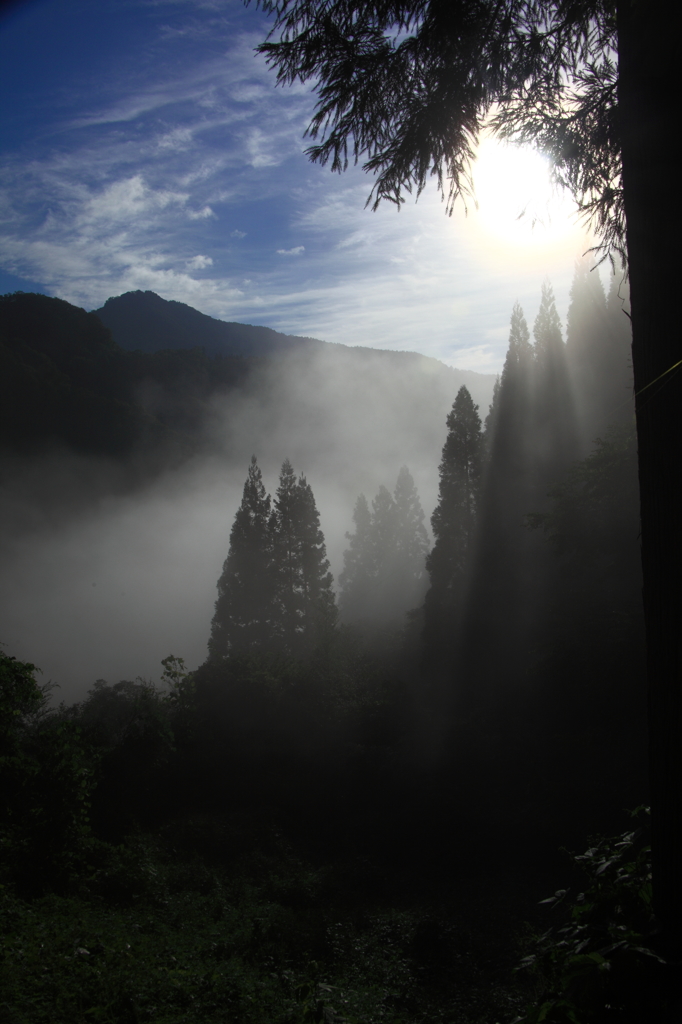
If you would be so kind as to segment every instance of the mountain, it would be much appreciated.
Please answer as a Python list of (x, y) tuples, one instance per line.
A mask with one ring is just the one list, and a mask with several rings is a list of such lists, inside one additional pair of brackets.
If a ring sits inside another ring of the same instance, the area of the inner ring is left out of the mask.
[(266, 327), (222, 321), (202, 313), (190, 306), (173, 300), (165, 300), (153, 292), (140, 290), (109, 298), (101, 308), (93, 311), (111, 332), (114, 339), (123, 349), (150, 352), (165, 350), (202, 348), (209, 354), (249, 357), (287, 352), (297, 347), (318, 347), (324, 343), (315, 339), (286, 335)]
[(207, 355), (248, 359), (267, 357), (298, 363), (300, 368), (312, 365), (325, 377), (339, 373), (356, 377), (356, 386), (370, 394), (373, 388), (383, 396), (393, 388), (396, 397), (414, 388), (415, 393), (408, 398), (408, 407), (418, 403), (417, 394), (425, 388), (438, 409), (445, 403), (448, 410), (460, 385), (466, 385), (485, 417), (491, 399), (495, 376), (449, 367), (437, 359), (415, 352), (387, 350), (325, 342), (317, 339), (284, 334), (265, 327), (217, 320), (183, 303), (164, 299), (150, 291), (136, 291), (109, 298), (101, 308), (93, 311), (110, 331), (115, 342), (124, 350), (151, 353), (202, 348)]
[[(446, 416), (460, 387), (465, 384), (484, 415), (491, 400), (494, 376), (459, 370), (421, 354), (347, 346), (281, 334), (264, 327), (223, 323), (181, 303), (167, 301), (150, 292), (133, 292), (109, 300), (94, 314), (60, 299), (26, 292), (0, 296), (0, 451), (29, 455), (56, 444), (82, 454), (126, 459), (134, 450), (172, 448), (188, 452), (216, 445), (233, 449), (248, 422), (247, 448), (276, 449), (289, 437), (290, 451), (299, 450), (309, 467), (317, 462), (317, 452), (346, 449), (345, 463), (392, 464), (397, 461), (437, 465)], [(215, 423), (232, 423), (227, 432)]]
[(177, 447), (187, 452), (195, 449), (200, 437), (207, 401), (216, 391), (226, 392), (243, 384), (251, 368), (249, 361), (237, 356), (210, 356), (200, 349), (151, 352), (128, 352), (118, 345), (99, 317), (65, 301), (40, 294), (18, 292), (0, 297), (0, 453), (31, 456), (55, 445), (79, 454), (125, 459), (135, 450)]
[[(281, 350), (253, 357), (211, 354), (205, 347), (134, 351), (123, 348), (97, 315), (46, 295), (14, 293), (0, 298), (0, 607), (5, 639), (26, 637), (25, 651), (50, 674), (84, 684), (106, 673), (124, 679), (128, 657), (152, 676), (155, 662), (171, 649), (192, 661), (203, 658), (218, 577), (226, 554), (232, 518), (241, 498), (247, 468), (254, 453), (272, 492), (285, 457), (313, 486), (334, 573), (338, 573), (358, 493), (373, 497), (382, 483), (392, 490), (402, 465), (410, 467), (427, 515), (435, 504), (446, 417), (462, 383), (486, 413), (495, 377), (454, 369), (426, 356), (315, 342), (284, 343)], [(166, 312), (187, 307), (142, 295), (144, 302)], [(162, 318), (147, 337), (162, 337)], [(217, 324), (192, 310), (199, 323)]]

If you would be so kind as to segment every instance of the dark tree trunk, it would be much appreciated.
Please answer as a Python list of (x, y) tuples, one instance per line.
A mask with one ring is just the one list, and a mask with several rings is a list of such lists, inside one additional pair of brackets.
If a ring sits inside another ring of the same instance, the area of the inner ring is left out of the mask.
[(618, 0), (619, 65), (619, 104), (621, 121), (624, 190), (630, 270), (634, 365), (641, 499), (643, 590), (647, 642), (654, 889), (655, 911), (661, 923), (667, 952), (678, 960), (682, 949), (682, 514), (680, 479), (682, 471), (682, 368), (666, 373), (682, 357), (679, 247), (681, 239), (678, 141), (679, 103), (679, 12), (665, 0)]

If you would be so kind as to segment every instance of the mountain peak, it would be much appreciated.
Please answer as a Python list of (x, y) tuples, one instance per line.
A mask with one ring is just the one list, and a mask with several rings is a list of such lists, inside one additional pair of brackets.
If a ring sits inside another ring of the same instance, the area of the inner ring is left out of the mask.
[(262, 356), (303, 346), (319, 346), (325, 344), (316, 339), (287, 335), (266, 327), (223, 321), (203, 313), (185, 303), (164, 299), (154, 292), (137, 290), (107, 299), (102, 307), (93, 311), (110, 330), (115, 341), (124, 349), (151, 352), (167, 349), (202, 348), (214, 355)]

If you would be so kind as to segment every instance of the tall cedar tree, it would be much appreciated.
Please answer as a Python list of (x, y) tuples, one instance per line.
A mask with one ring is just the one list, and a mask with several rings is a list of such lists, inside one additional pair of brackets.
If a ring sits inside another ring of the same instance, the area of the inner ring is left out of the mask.
[(577, 430), (564, 344), (562, 338), (560, 320), (556, 307), (553, 292), (549, 282), (545, 282), (542, 287), (540, 307), (533, 327), (535, 364), (533, 404), (535, 421), (533, 435), (535, 449), (534, 456), (539, 494), (544, 495), (548, 487), (565, 472), (568, 465), (578, 455)]
[(308, 132), (323, 139), (308, 151), (311, 158), (344, 170), (350, 153), (375, 175), (374, 197), (401, 203), (407, 191), (419, 194), (432, 175), (443, 189), (448, 180), (450, 201), (467, 189), (475, 143), (486, 122), (502, 136), (541, 148), (552, 159), (556, 176), (568, 187), (605, 245), (614, 247), (628, 264), (631, 291), (632, 345), (637, 412), (644, 606), (647, 640), (652, 801), (654, 904), (675, 957), (682, 954), (682, 792), (682, 613), (682, 492), (678, 483), (682, 452), (682, 375), (679, 371), (678, 252), (682, 214), (681, 190), (666, 186), (679, 176), (677, 137), (680, 33), (670, 28), (670, 1), (594, 0), (474, 0), (402, 0), (389, 4), (363, 0), (259, 0), (276, 21), (271, 37), (259, 47), (284, 82), (318, 80), (318, 104)]
[(328, 637), (336, 622), (337, 612), (329, 561), (326, 556), (325, 540), (320, 525), (320, 518), (311, 486), (303, 475), (298, 482), (300, 511), (299, 520), (301, 551), (301, 582), (304, 640), (306, 647), (310, 649)]
[(372, 544), (375, 576), (373, 592), (374, 613), (373, 618), (377, 621), (386, 621), (389, 617), (388, 608), (393, 603), (394, 595), (392, 587), (392, 569), (396, 553), (396, 526), (395, 501), (389, 490), (382, 484), (372, 503)]
[(233, 653), (248, 653), (263, 649), (269, 641), (272, 627), (273, 599), (271, 566), (272, 558), (272, 538), (270, 528), (271, 500), (264, 487), (255, 454), (251, 460), (240, 506), (236, 514), (231, 531), (229, 551), (218, 584), (218, 593), (209, 642), (209, 655), (213, 658), (221, 658)]
[(273, 573), (275, 593), (275, 608), (274, 629), (278, 644), (289, 650), (293, 648), (296, 638), (302, 629), (301, 556), (299, 519), (300, 513), (299, 496), (296, 476), (288, 458), (282, 465), (270, 526), (273, 539)]
[(431, 584), (425, 603), (425, 639), (428, 657), (450, 649), (461, 626), (464, 596), (474, 548), (478, 520), (483, 442), (480, 416), (467, 388), (462, 385), (446, 421), (448, 431), (439, 467), (440, 481), (438, 502), (430, 520), (435, 542), (426, 562)]
[(423, 600), (427, 582), (426, 561), (429, 551), (429, 543), (424, 521), (425, 517), (414, 481), (407, 466), (403, 466), (399, 472), (394, 492), (395, 514), (395, 539), (396, 549), (393, 573), (396, 596), (402, 599), (401, 612), (416, 608)]
[(275, 609), (273, 643), (288, 653), (298, 655), (310, 650), (335, 624), (336, 610), (333, 588), (333, 579), (329, 569), (324, 539), (312, 490), (303, 476), (298, 481), (288, 458), (283, 464), (270, 525), (273, 538), (273, 573), (275, 593)]
[(576, 262), (568, 312), (566, 348), (570, 371), (578, 404), (578, 420), (582, 433), (581, 439), (582, 455), (590, 450), (595, 439), (603, 436), (613, 426), (624, 428), (631, 422), (634, 412), (632, 369), (630, 355), (631, 335), (630, 324), (623, 307), (628, 290), (620, 274), (612, 276), (608, 300), (605, 294), (600, 275), (592, 268), (592, 261), (584, 257)]
[(484, 422), (483, 453), (483, 464), (484, 470), (490, 460), (492, 447), (492, 440), (495, 434), (499, 416), (501, 382), (499, 375), (495, 381), (490, 407)]
[(485, 441), (487, 459), (480, 501), (478, 539), (462, 654), (467, 672), (472, 678), (472, 694), (483, 693), (488, 683), (497, 685), (500, 670), (513, 662), (513, 654), (524, 646), (522, 621), (533, 574), (530, 547), (538, 547), (537, 539), (523, 529), (523, 516), (535, 507), (535, 476), (533, 470), (532, 418), (534, 353), (522, 308), (516, 303), (512, 311), (508, 349), (494, 406), (488, 420)]
[(372, 515), (365, 494), (360, 494), (357, 499), (353, 514), (354, 533), (346, 532), (345, 537), (349, 541), (349, 545), (343, 556), (344, 567), (339, 576), (339, 610), (346, 623), (368, 621), (371, 617), (373, 605), (372, 594), (375, 578), (375, 570), (372, 537)]
[(424, 525), (424, 515), (417, 490), (408, 468), (404, 466), (400, 470), (393, 496), (383, 484), (372, 502), (371, 512), (363, 494), (359, 497), (354, 510), (355, 533), (346, 535), (351, 544), (344, 555), (344, 569), (339, 580), (341, 588), (340, 607), (347, 622), (361, 622), (375, 626), (397, 621), (422, 601), (425, 582), (425, 561), (428, 550), (428, 539)]
[(501, 378), (494, 390), (493, 401), (486, 423), (486, 434), (485, 445), (491, 461), (510, 465), (514, 456), (518, 462), (526, 463), (532, 386), (533, 351), (528, 327), (521, 307), (517, 301), (512, 310), (508, 349)]

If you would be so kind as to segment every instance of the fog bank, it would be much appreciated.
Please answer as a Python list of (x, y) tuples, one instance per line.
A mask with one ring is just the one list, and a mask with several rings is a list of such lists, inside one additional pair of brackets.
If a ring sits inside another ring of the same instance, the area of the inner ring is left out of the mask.
[(227, 552), (233, 516), (239, 504), (250, 456), (257, 454), (267, 489), (274, 493), (282, 460), (290, 458), (297, 473), (305, 473), (315, 493), (334, 575), (338, 578), (356, 496), (362, 491), (371, 499), (381, 484), (393, 489), (401, 465), (410, 466), (428, 518), (436, 502), (440, 453), (445, 435), (445, 418), (463, 382), (486, 414), (495, 377), (456, 370), (419, 355), (327, 346), (313, 359), (308, 351), (264, 361), (244, 387), (213, 398), (208, 406), (197, 455), (130, 490), (121, 486), (121, 466), (55, 453), (5, 471), (0, 506), (3, 570), (0, 586), (0, 636), (7, 652), (41, 667), (44, 679), (58, 682), (57, 700), (79, 700), (96, 679), (160, 678), (160, 660), (171, 652), (195, 668), (205, 657), (217, 582)]

